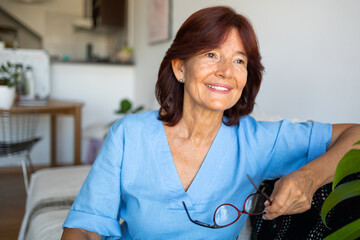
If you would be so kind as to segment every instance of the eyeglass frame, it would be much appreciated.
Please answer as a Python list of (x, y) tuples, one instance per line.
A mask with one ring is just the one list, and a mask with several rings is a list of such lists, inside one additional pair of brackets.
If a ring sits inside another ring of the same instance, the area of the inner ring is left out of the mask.
[[(271, 206), (272, 202), (269, 196), (258, 188), (254, 182), (248, 174), (247, 176), (248, 178), (251, 183), (255, 188), (258, 192), (250, 194), (246, 199), (245, 199), (243, 207), (243, 211), (240, 211), (238, 208), (231, 204), (227, 203), (222, 204), (218, 206), (214, 212), (213, 219), (214, 224), (212, 225), (196, 220), (194, 220), (191, 218), (185, 203), (183, 200), (182, 203), (189, 219), (193, 223), (198, 225), (204, 227), (215, 229), (223, 228), (229, 226), (233, 224), (239, 219), (242, 214), (247, 214), (251, 216), (258, 216), (264, 214), (265, 212), (258, 213), (254, 214), (253, 213), (249, 213), (245, 210), (245, 206), (248, 199), (255, 195), (260, 193), (263, 197), (264, 196), (269, 202)], [(225, 205), (230, 206), (237, 210), (238, 214), (237, 218), (232, 222), (228, 224), (224, 225), (217, 225), (215, 218), (216, 213), (220, 207), (225, 206)]]

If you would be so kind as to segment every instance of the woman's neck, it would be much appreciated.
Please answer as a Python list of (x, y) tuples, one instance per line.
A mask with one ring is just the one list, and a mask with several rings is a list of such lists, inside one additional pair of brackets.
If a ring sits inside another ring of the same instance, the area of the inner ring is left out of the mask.
[(205, 139), (209, 138), (212, 139), (217, 133), (220, 128), (221, 124), (222, 124), (223, 112), (219, 111), (220, 112), (209, 111), (203, 110), (205, 111), (194, 110), (196, 111), (184, 111), (181, 119), (176, 127), (182, 130), (178, 132), (180, 137), (188, 139)]

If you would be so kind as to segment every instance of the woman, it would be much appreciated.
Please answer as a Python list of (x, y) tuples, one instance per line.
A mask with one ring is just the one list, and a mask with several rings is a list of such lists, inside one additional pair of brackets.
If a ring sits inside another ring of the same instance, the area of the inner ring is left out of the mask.
[[(280, 177), (271, 196), (271, 203), (267, 201), (265, 219), (273, 219), (283, 214), (301, 213), (309, 208), (312, 196), (318, 187), (331, 181), (338, 161), (356, 140), (360, 139), (360, 126), (347, 124), (333, 125), (315, 122), (311, 123), (292, 124), (288, 121), (276, 122), (258, 122), (248, 115), (252, 111), (261, 82), (263, 69), (254, 30), (248, 20), (227, 7), (211, 7), (199, 11), (190, 16), (181, 27), (161, 64), (156, 89), (156, 96), (160, 104), (160, 110), (132, 115), (121, 119), (111, 127), (104, 144), (70, 211), (64, 226), (63, 239), (99, 239), (103, 236), (111, 236), (115, 239), (236, 239), (248, 215), (242, 214), (239, 220), (224, 228), (213, 229), (197, 225), (190, 221), (189, 217), (211, 225), (214, 211), (220, 204), (227, 202), (241, 208), (245, 200), (255, 189), (246, 178), (248, 174), (258, 185), (264, 180)], [(124, 220), (120, 227), (119, 218)], [(186, 212), (182, 201), (187, 208)]]

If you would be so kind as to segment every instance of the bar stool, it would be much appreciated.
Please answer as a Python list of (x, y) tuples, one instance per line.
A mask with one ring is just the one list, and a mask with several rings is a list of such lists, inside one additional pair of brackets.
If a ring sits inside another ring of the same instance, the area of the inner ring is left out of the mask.
[(22, 113), (18, 113), (13, 111), (7, 111), (3, 112), (0, 112), (0, 166), (6, 166), (21, 165), (24, 179), (24, 184), (27, 193), (28, 191), (28, 185), (29, 187), (27, 170), (28, 164), (30, 167), (30, 171), (33, 172), (32, 162), (31, 160), (30, 153), (33, 147), (41, 138), (36, 136), (36, 131), (39, 120), (39, 115), (35, 112)]

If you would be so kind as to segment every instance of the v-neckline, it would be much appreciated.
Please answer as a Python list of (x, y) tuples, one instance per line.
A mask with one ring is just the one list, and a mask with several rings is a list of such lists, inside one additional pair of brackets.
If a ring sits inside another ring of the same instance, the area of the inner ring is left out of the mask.
[(226, 144), (226, 132), (229, 129), (222, 123), (206, 155), (204, 160), (186, 192), (183, 186), (176, 168), (164, 127), (162, 122), (158, 121), (160, 125), (159, 134), (158, 145), (155, 146), (159, 154), (157, 161), (160, 170), (160, 175), (167, 189), (172, 193), (179, 197), (190, 198), (192, 203), (198, 202), (200, 200), (204, 197), (214, 178), (227, 152), (228, 144)]

